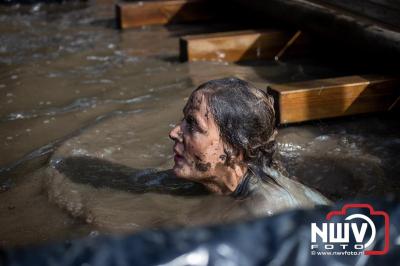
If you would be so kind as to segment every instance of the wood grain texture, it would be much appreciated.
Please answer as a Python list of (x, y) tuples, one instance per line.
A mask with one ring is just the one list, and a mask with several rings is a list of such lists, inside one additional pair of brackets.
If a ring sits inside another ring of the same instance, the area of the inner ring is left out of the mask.
[[(280, 0), (270, 0), (266, 1), (250, 0), (232, 0), (237, 4), (237, 8), (242, 8), (254, 13), (260, 19), (267, 18), (271, 20), (275, 20), (296, 27), (301, 27), (301, 30), (314, 34), (346, 43), (349, 47), (366, 50), (373, 52), (379, 51), (382, 54), (400, 56), (400, 31), (398, 27), (394, 27), (390, 21), (381, 22), (351, 11), (346, 12), (346, 9), (340, 8), (335, 8), (335, 5), (329, 5), (321, 0), (292, 0), (288, 1)], [(384, 2), (389, 3), (389, 1)]]
[(400, 1), (396, 0), (366, 0), (369, 2), (386, 7), (393, 9), (395, 9), (400, 10)]
[(398, 78), (370, 75), (365, 76), (353, 76), (325, 79), (274, 85), (269, 88), (270, 92), (274, 96), (278, 117), (278, 121), (283, 124), (288, 123), (299, 122), (318, 119), (336, 117), (364, 113), (383, 111), (393, 108), (393, 104), (400, 95), (400, 79)]
[(160, 25), (183, 22), (189, 22), (199, 20), (204, 20), (210, 18), (212, 16), (208, 8), (208, 3), (203, 0), (160, 0), (156, 1), (145, 1), (120, 3), (116, 4), (116, 14), (117, 24), (119, 28), (124, 29), (138, 27), (146, 25)]
[[(218, 33), (195, 35), (181, 37), (180, 42), (180, 55), (181, 61), (197, 61), (201, 60), (214, 61), (237, 62), (237, 61), (257, 59), (273, 59), (281, 50), (296, 32), (287, 32), (276, 30), (247, 30), (245, 31), (237, 31)], [(306, 51), (305, 47), (308, 41), (307, 37), (302, 37), (286, 51), (286, 54), (298, 54)]]
[(398, 8), (399, 4), (385, 2), (379, 1), (357, 0), (350, 0), (352, 1), (344, 0), (319, 0), (319, 1), (338, 7), (342, 8), (346, 10), (373, 20), (374, 20), (396, 27), (400, 30), (400, 11)]

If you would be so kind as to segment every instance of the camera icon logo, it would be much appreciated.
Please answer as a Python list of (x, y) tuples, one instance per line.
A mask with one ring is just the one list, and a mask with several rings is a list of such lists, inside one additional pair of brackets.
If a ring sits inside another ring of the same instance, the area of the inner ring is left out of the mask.
[[(387, 253), (389, 249), (389, 223), (390, 225), (389, 215), (384, 211), (377, 211), (369, 204), (345, 204), (341, 210), (329, 212), (326, 217), (326, 222), (318, 223), (311, 223), (311, 254), (314, 255), (383, 255)], [(384, 234), (383, 239), (383, 244), (378, 248), (376, 244), (377, 234), (383, 232), (377, 232), (377, 226), (381, 225)]]

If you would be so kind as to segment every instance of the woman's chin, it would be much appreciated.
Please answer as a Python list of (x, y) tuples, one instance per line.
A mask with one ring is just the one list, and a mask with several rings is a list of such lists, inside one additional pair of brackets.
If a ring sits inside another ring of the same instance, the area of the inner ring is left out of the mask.
[(189, 172), (184, 170), (186, 169), (180, 165), (175, 164), (173, 168), (172, 167), (173, 172), (175, 175), (177, 177), (185, 179), (189, 179), (190, 175), (186, 172)]
[(176, 174), (174, 175), (180, 178), (183, 178), (184, 177), (182, 171), (183, 173), (182, 168), (183, 167), (181, 167), (176, 164), (175, 164), (172, 169), (174, 174)]

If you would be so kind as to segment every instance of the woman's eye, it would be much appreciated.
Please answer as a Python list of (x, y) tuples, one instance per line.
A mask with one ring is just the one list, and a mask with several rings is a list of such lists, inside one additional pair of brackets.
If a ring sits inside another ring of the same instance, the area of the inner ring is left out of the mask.
[(195, 130), (195, 125), (194, 125), (191, 123), (186, 124), (188, 125), (188, 129), (191, 133), (192, 132)]
[(187, 127), (190, 132), (191, 132), (195, 131), (196, 127), (195, 123), (192, 117), (188, 117), (186, 120)]
[(197, 129), (196, 128), (194, 125), (190, 125), (189, 128), (190, 131), (193, 132)]

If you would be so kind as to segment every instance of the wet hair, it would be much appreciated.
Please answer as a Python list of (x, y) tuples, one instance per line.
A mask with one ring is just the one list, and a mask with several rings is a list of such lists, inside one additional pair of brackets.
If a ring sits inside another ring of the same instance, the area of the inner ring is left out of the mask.
[(276, 144), (275, 138), (277, 133), (275, 122), (274, 100), (267, 92), (257, 88), (251, 84), (238, 78), (231, 77), (221, 79), (211, 80), (199, 86), (195, 91), (203, 94), (206, 98), (208, 107), (220, 131), (220, 135), (224, 142), (227, 144), (225, 150), (226, 159), (225, 163), (229, 165), (233, 163), (233, 159), (242, 151), (243, 157), (243, 163), (245, 163), (253, 174), (265, 180), (271, 181), (275, 179), (266, 173), (269, 173), (268, 168), (272, 167)]

